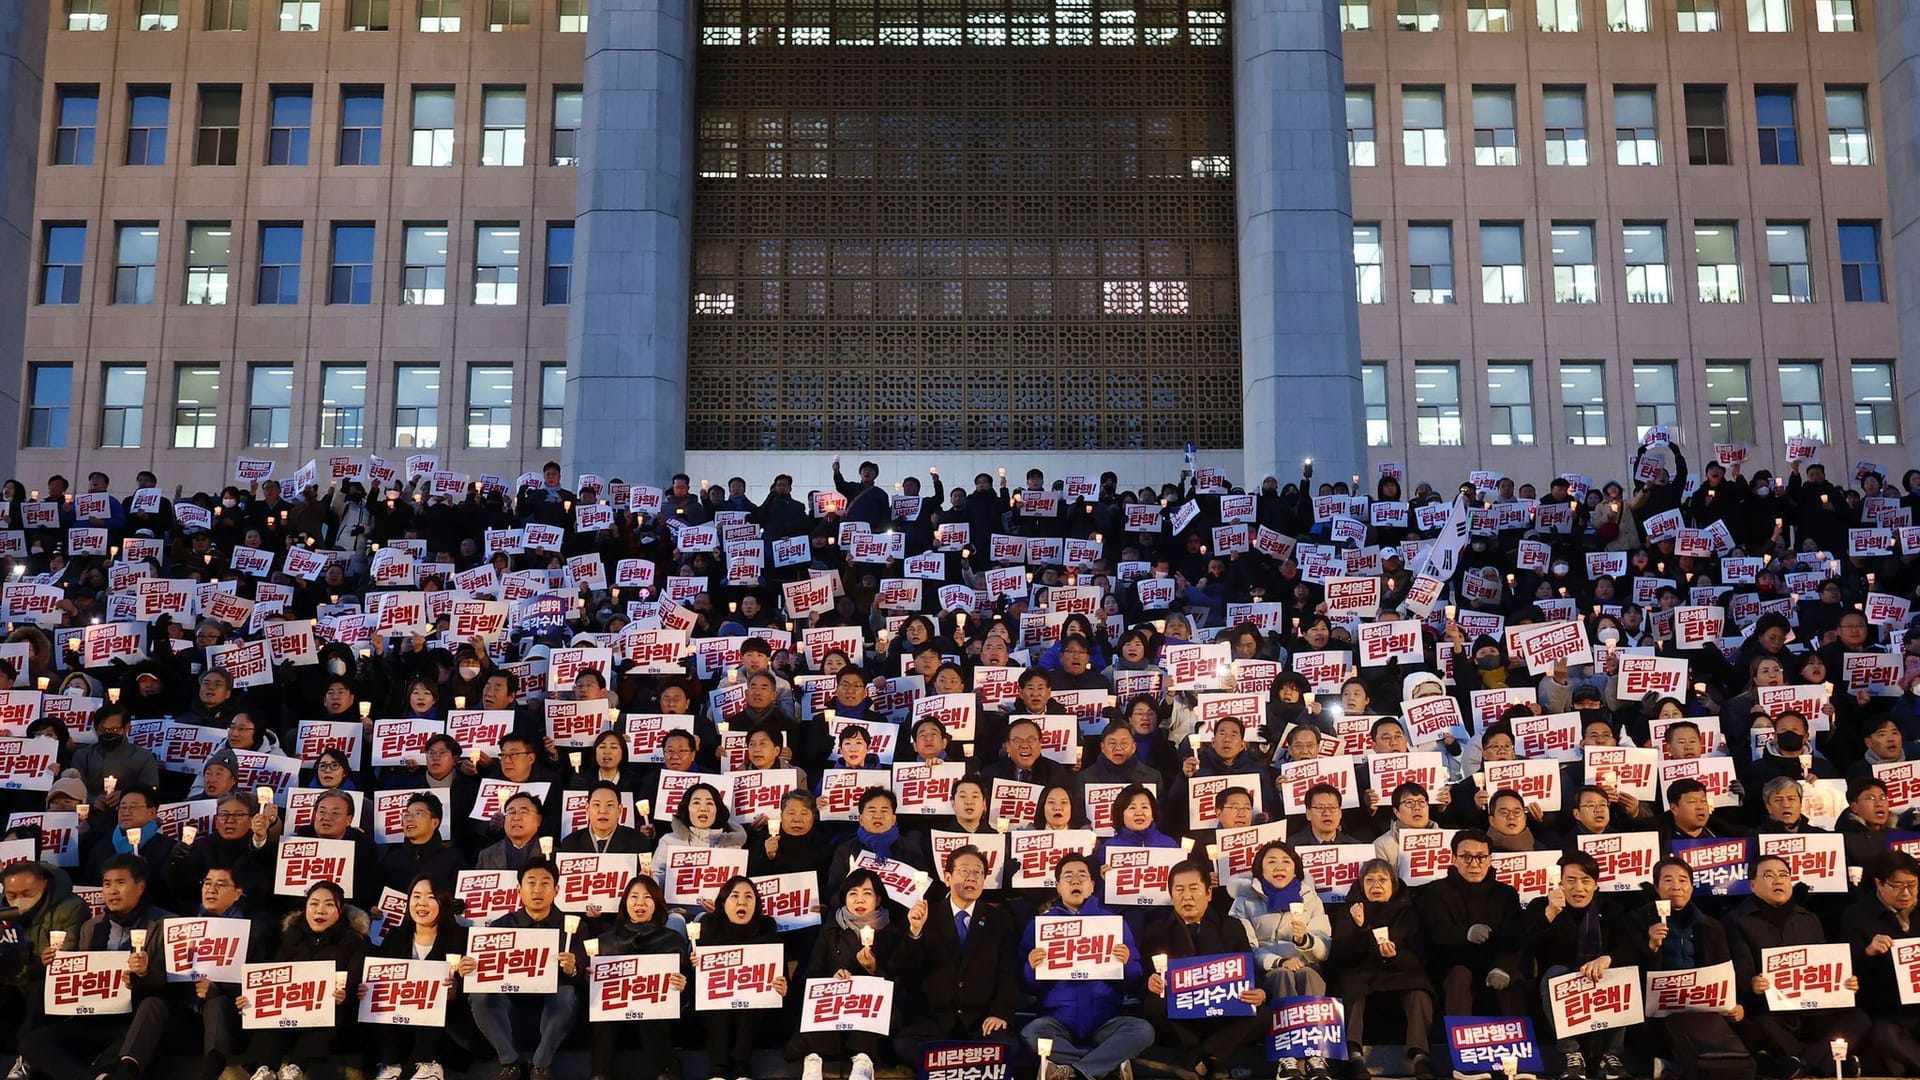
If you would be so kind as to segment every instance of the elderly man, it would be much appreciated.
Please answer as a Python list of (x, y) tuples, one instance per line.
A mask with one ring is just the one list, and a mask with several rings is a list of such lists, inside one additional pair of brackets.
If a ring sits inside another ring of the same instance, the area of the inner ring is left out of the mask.
[[(1845, 1037), (1850, 1046), (1858, 1047), (1872, 1024), (1859, 1008), (1812, 1011), (1773, 1011), (1765, 996), (1770, 984), (1761, 960), (1763, 949), (1825, 943), (1829, 938), (1818, 917), (1794, 900), (1794, 877), (1786, 861), (1776, 855), (1761, 855), (1754, 860), (1751, 871), (1751, 896), (1727, 916), (1728, 944), (1735, 970), (1735, 991), (1748, 1016), (1748, 1048), (1771, 1057), (1779, 1075), (1788, 1076), (1825, 1069), (1821, 1064), (1831, 1038)], [(1858, 977), (1849, 979), (1847, 989), (1859, 990)]]
[[(1215, 906), (1209, 868), (1205, 864), (1190, 860), (1173, 866), (1168, 881), (1172, 912), (1150, 927), (1143, 942), (1150, 955), (1165, 955), (1170, 959), (1257, 951), (1258, 943), (1248, 922)], [(1195, 1073), (1206, 1077), (1221, 1075), (1223, 1061), (1267, 1032), (1267, 1019), (1261, 1009), (1267, 1002), (1267, 991), (1257, 985), (1239, 994), (1242, 1001), (1254, 1007), (1255, 1016), (1196, 1020), (1172, 1020), (1167, 1017), (1167, 981), (1158, 971), (1148, 978), (1143, 1008), (1163, 1040), (1196, 1060)]]
[(1904, 852), (1887, 852), (1867, 867), (1867, 894), (1849, 909), (1844, 920), (1846, 937), (1852, 950), (1854, 969), (1861, 985), (1860, 999), (1873, 1023), (1868, 1042), (1882, 1072), (1909, 1075), (1920, 1074), (1920, 1038), (1915, 1037), (1920, 1020), (1912, 1006), (1902, 1005), (1894, 950), (1911, 944), (1920, 931), (1916, 918), (1916, 898), (1920, 896), (1920, 863)]

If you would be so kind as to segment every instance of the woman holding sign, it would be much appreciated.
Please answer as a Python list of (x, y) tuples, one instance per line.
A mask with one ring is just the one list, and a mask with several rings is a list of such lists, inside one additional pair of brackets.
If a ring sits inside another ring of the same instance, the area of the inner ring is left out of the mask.
[(1369, 998), (1377, 995), (1398, 998), (1405, 1015), (1405, 1038), (1415, 1077), (1433, 1076), (1429, 1052), (1429, 1034), (1434, 1008), (1434, 992), (1421, 955), (1425, 952), (1420, 917), (1391, 863), (1375, 858), (1360, 866), (1357, 898), (1351, 895), (1344, 914), (1332, 919), (1329, 968), (1335, 972), (1334, 994), (1347, 1002), (1346, 1030), (1350, 1059), (1358, 1075), (1366, 1076), (1365, 1023)]
[[(399, 926), (389, 933), (375, 954), (382, 959), (440, 961), (464, 955), (468, 931), (455, 920), (456, 902), (447, 884), (428, 876), (417, 877), (409, 886), (406, 914)], [(441, 1026), (378, 1025), (369, 1025), (375, 1036), (378, 1060), (382, 1063), (373, 1080), (398, 1080), (404, 1073), (414, 1080), (445, 1080), (440, 1060), (446, 1029)], [(450, 972), (446, 986), (450, 995), (456, 983)], [(364, 999), (368, 989), (363, 982), (356, 994)], [(405, 1073), (405, 1064), (415, 1066), (410, 1074)]]
[[(671, 852), (676, 848), (744, 848), (747, 837), (742, 827), (731, 822), (729, 812), (716, 786), (699, 782), (688, 789), (674, 814), (669, 832), (659, 838), (652, 870), (657, 878), (663, 880), (668, 870)], [(694, 911), (690, 908), (682, 913), (690, 916)]]
[[(668, 910), (660, 886), (652, 877), (636, 876), (630, 881), (612, 925), (595, 938), (580, 941), (583, 969), (590, 968), (592, 957), (639, 955), (669, 955), (679, 958), (682, 968), (668, 979), (674, 993), (687, 990), (687, 940), (666, 925)], [(674, 1020), (605, 1021), (593, 1026), (592, 1071), (593, 1080), (605, 1080), (615, 1075), (616, 1048), (638, 1043), (642, 1053), (642, 1077), (678, 1078), (678, 1061), (673, 1039)]]
[[(849, 874), (843, 884), (840, 907), (817, 937), (810, 959), (801, 971), (806, 980), (844, 979), (854, 975), (891, 977), (889, 967), (904, 940), (904, 930), (893, 922), (894, 907), (890, 903), (885, 885), (874, 872), (863, 868)], [(816, 1032), (794, 1035), (785, 1049), (788, 1059), (852, 1060), (854, 1073), (860, 1072), (860, 1059), (865, 1058), (870, 1075), (873, 1059), (886, 1052), (890, 1041), (882, 1035), (858, 1032)]]
[[(763, 912), (759, 894), (748, 877), (737, 876), (728, 880), (717, 892), (714, 910), (701, 918), (689, 936), (703, 949), (723, 946), (780, 944), (777, 923)], [(710, 1075), (717, 1078), (746, 1076), (756, 1041), (755, 1028), (767, 1014), (756, 1010), (738, 1011), (718, 1008), (707, 1012), (706, 1023)], [(772, 991), (784, 998), (789, 984), (783, 975), (772, 979)]]
[[(335, 1024), (330, 1028), (259, 1029), (253, 1036), (243, 1058), (258, 1063), (251, 1080), (271, 1080), (276, 1073), (284, 1077), (288, 1065), (302, 1070), (346, 1048), (347, 1040), (336, 1037), (356, 1033), (355, 1008), (348, 1003), (354, 999), (367, 950), (368, 914), (349, 905), (340, 885), (322, 880), (307, 888), (303, 909), (288, 916), (274, 962), (328, 961), (346, 978), (335, 982)], [(242, 1018), (248, 1015), (248, 999), (244, 995), (235, 999)]]

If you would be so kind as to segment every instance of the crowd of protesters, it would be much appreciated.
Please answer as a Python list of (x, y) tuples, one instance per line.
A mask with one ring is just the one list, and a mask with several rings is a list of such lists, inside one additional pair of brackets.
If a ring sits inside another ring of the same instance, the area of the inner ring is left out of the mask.
[[(1544, 1075), (1616, 1080), (1663, 1062), (1685, 1076), (1920, 1075), (1920, 670), (1920, 632), (1907, 621), (1920, 581), (1920, 469), (1893, 481), (1869, 464), (1837, 484), (1817, 462), (1748, 473), (1737, 448), (1716, 447), (1702, 469), (1656, 429), (1624, 479), (1378, 476), (1237, 483), (1205, 467), (1133, 492), (1101, 477), (883, 478), (870, 462), (832, 490), (798, 494), (784, 475), (756, 502), (746, 487), (529, 473), (513, 480), (346, 458), (188, 498), (153, 475), (0, 487), (6, 641), (0, 648), (1, 1002), (22, 1077), (130, 1080), (190, 1058), (202, 1076), (290, 1080), (352, 1066), (379, 1080), (439, 1080), (456, 1067), (548, 1080), (563, 1046), (587, 1049), (592, 1077), (749, 1076), (754, 1052), (777, 1051), (806, 1077), (919, 1069), (926, 1045), (983, 1042), (1042, 1079), (1219, 1075), (1251, 1061), (1284, 1077), (1368, 1076), (1370, 1046), (1403, 1044), (1414, 1076), (1535, 1071), (1449, 1057), (1445, 1017), (1529, 1017)], [(259, 1025), (249, 985), (169, 954), (169, 923), (247, 919), (246, 962), (333, 964), (330, 1024)], [(1554, 986), (1729, 965), (1731, 991), (1643, 1021), (1568, 1032)], [(599, 961), (610, 956), (668, 956), (679, 1019), (589, 1019)], [(475, 937), (488, 927), (558, 931), (534, 992), (471, 994)], [(759, 944), (783, 949), (766, 1008), (702, 1009), (697, 955)], [(444, 1018), (420, 1025), (363, 1020), (381, 961), (446, 961)], [(802, 987), (865, 976), (894, 988), (886, 1030), (798, 1030)], [(49, 1009), (63, 954), (128, 952), (114, 1010)], [(1047, 919), (1121, 916), (1095, 977), (1051, 978)], [(1341, 1043), (1267, 1060), (1281, 1003), (1322, 997), (1340, 1003)], [(1247, 957), (1226, 1016), (1170, 1007), (1182, 958)], [(1779, 949), (1842, 944), (1846, 973), (1817, 1008), (1782, 996)], [(566, 904), (572, 854), (628, 867), (611, 898)], [(351, 852), (336, 878), (302, 879), (299, 852)], [(730, 870), (689, 894), (673, 871), (709, 858)], [(1153, 868), (1128, 891), (1116, 866)]]

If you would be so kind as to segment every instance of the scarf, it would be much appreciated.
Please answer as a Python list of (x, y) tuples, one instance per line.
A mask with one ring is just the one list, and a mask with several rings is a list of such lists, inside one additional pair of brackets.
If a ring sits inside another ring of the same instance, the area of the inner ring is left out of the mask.
[(1138, 831), (1127, 829), (1123, 827), (1117, 828), (1113, 836), (1108, 842), (1108, 847), (1175, 847), (1177, 843), (1158, 830), (1156, 825), (1150, 824), (1146, 829)]
[[(126, 831), (115, 827), (112, 831), (112, 838), (115, 851), (119, 854), (132, 854), (135, 850), (129, 845), (126, 835)], [(143, 847), (157, 835), (158, 831), (157, 821), (148, 823), (140, 829), (140, 839)]]
[(890, 925), (890, 915), (885, 905), (879, 905), (869, 915), (862, 917), (855, 917), (844, 905), (835, 912), (835, 922), (839, 927), (857, 932), (862, 928), (871, 928), (877, 933)]
[(1669, 932), (1659, 951), (1659, 957), (1662, 967), (1671, 970), (1696, 968), (1693, 926), (1697, 919), (1695, 909), (1690, 906), (1673, 911), (1668, 920)]
[(1303, 878), (1297, 877), (1285, 887), (1276, 887), (1263, 877), (1256, 879), (1266, 899), (1269, 913), (1276, 913), (1290, 911), (1292, 905), (1301, 901)]
[(1489, 832), (1490, 845), (1493, 850), (1502, 852), (1531, 851), (1536, 849), (1533, 835), (1529, 826), (1516, 835), (1510, 836), (1496, 832)]
[(863, 826), (857, 826), (856, 835), (861, 846), (866, 850), (870, 851), (883, 860), (889, 860), (892, 846), (898, 841), (900, 835), (897, 823), (884, 832), (876, 834), (870, 832)]

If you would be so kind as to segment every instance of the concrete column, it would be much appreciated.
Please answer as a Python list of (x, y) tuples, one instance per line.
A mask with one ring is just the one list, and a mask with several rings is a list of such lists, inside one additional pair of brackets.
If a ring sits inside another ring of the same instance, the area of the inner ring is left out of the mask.
[(682, 468), (685, 456), (685, 405), (690, 307), (690, 258), (694, 165), (694, 56), (697, 28), (692, 0), (592, 0), (585, 67), (583, 125), (576, 216), (576, 246), (569, 326), (563, 467), (568, 478), (585, 471), (635, 482), (660, 483)]
[(1899, 320), (1900, 354), (1896, 369), (1896, 391), (1899, 396), (1902, 431), (1909, 440), (1920, 430), (1920, 5), (1896, 1), (1873, 4), (1869, 14), (1876, 24), (1880, 72), (1878, 138), (1889, 190), (1891, 217), (1887, 231), (1886, 269)]
[[(11, 475), (19, 444), (25, 327), (29, 296), (35, 280), (32, 255), (45, 48), (49, 5), (41, 2), (0, 3), (0, 470)], [(78, 430), (78, 411), (69, 426), (69, 438)]]
[(1344, 73), (1339, 25), (1333, 0), (1233, 0), (1230, 25), (1234, 52), (1235, 151), (1246, 484), (1273, 474), (1284, 483), (1298, 476), (1301, 459), (1314, 457), (1316, 479), (1338, 480), (1366, 469), (1357, 311), (1353, 284), (1351, 195), (1345, 145)]

